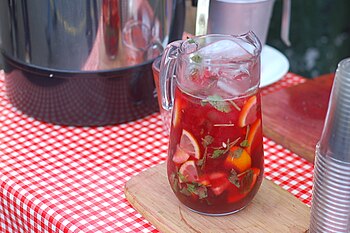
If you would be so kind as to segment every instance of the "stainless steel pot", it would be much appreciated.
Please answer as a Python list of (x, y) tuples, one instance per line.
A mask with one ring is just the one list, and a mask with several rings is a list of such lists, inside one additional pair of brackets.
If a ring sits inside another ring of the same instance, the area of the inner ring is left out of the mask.
[(6, 93), (13, 105), (25, 113), (40, 120), (57, 124), (74, 125), (98, 125), (113, 124), (133, 120), (151, 113), (157, 110), (157, 103), (153, 93), (154, 89), (151, 67), (152, 60), (162, 53), (164, 47), (171, 41), (181, 38), (184, 25), (185, 0), (51, 0), (33, 0), (29, 1), (15, 0), (0, 1), (0, 22), (1, 42), (0, 46), (4, 61)]

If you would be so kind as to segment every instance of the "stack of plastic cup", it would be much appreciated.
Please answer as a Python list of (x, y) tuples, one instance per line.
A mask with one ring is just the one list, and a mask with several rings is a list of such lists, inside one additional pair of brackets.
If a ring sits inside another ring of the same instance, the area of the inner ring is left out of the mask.
[(334, 232), (339, 233), (350, 233), (350, 58), (342, 60), (339, 64), (334, 81), (329, 103), (327, 115), (321, 138), (316, 147), (316, 155), (314, 171), (314, 181), (311, 214), (310, 233)]

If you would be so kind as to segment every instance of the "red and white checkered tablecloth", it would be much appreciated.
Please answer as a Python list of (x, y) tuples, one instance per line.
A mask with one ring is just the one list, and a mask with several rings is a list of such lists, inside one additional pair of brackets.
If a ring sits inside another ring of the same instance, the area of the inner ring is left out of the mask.
[[(159, 232), (140, 215), (127, 201), (124, 195), (123, 190), (126, 181), (141, 171), (165, 161), (168, 138), (164, 131), (160, 117), (157, 113), (136, 121), (118, 125), (101, 127), (64, 127), (41, 122), (22, 114), (12, 106), (5, 95), (4, 75), (1, 71), (0, 76), (0, 232), (89, 232), (93, 233), (102, 232)], [(265, 151), (266, 177), (290, 192), (306, 204), (310, 204), (312, 183), (313, 165), (265, 137), (264, 139)], [(263, 89), (263, 95), (304, 81), (302, 77), (289, 73), (280, 81)]]

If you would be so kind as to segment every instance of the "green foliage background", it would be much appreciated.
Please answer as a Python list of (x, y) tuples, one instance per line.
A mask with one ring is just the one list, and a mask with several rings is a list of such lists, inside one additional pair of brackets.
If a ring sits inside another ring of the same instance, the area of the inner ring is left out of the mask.
[(283, 0), (276, 0), (273, 13), (271, 20), (269, 32), (267, 40), (267, 44), (277, 48), (287, 56), (290, 62), (290, 71), (308, 78), (312, 78), (326, 73), (335, 72), (338, 63), (343, 59), (350, 56), (350, 0), (291, 0), (292, 4), (290, 32), (290, 40), (292, 45), (288, 47), (281, 41), (280, 36), (281, 19)]

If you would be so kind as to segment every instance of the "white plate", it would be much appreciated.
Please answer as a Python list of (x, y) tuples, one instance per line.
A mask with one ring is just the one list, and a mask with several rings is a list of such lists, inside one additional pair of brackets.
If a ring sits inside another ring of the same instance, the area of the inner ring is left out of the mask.
[(271, 46), (265, 45), (262, 50), (261, 57), (261, 80), (260, 87), (263, 87), (271, 84), (278, 81), (279, 80), (288, 72), (289, 68), (289, 62), (285, 55), (284, 55), (279, 51)]

